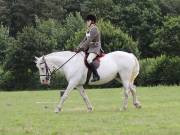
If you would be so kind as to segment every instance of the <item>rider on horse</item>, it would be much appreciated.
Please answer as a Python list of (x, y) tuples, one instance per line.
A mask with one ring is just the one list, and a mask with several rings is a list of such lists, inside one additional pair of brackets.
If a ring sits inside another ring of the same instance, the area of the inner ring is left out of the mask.
[(93, 15), (89, 15), (86, 17), (86, 21), (87, 29), (86, 35), (82, 41), (79, 45), (76, 51), (78, 52), (80, 51), (84, 51), (88, 54), (87, 61), (93, 73), (93, 77), (92, 82), (100, 80), (100, 76), (99, 76), (94, 64), (93, 61), (98, 55), (101, 55), (102, 48), (101, 47), (100, 30), (99, 32), (97, 25), (96, 27), (96, 17)]

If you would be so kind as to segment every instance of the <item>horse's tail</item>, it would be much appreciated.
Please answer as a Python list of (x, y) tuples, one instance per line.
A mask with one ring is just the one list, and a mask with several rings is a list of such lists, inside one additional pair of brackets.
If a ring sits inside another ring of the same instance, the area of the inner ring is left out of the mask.
[(140, 66), (138, 61), (135, 55), (133, 55), (133, 57), (135, 62), (132, 73), (131, 78), (130, 84), (131, 83), (133, 86), (135, 78), (138, 76), (140, 70)]

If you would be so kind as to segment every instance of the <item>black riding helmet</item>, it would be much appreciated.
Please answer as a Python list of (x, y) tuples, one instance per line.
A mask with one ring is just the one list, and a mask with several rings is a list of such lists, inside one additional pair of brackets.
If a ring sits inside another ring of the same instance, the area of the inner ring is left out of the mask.
[(87, 15), (86, 20), (87, 21), (91, 20), (93, 22), (91, 23), (96, 23), (96, 17), (95, 16), (90, 14), (91, 15)]

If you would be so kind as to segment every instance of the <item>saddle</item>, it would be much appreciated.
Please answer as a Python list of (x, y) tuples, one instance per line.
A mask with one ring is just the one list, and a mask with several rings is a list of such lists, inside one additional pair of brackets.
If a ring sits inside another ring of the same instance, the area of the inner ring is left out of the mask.
[[(87, 53), (85, 53), (85, 55), (84, 62), (86, 66), (88, 69), (86, 80), (85, 85), (87, 85), (90, 79), (92, 72), (90, 66), (87, 61), (87, 58), (89, 54)], [(94, 64), (96, 69), (98, 69), (98, 68), (100, 65), (100, 59), (106, 55), (103, 53), (100, 54), (102, 55), (98, 55), (96, 56), (98, 57), (94, 58), (93, 63)]]

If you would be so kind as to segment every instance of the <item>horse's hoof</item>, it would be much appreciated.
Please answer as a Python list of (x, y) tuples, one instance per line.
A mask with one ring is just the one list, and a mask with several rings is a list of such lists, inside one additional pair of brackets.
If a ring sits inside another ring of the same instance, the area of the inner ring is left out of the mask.
[(54, 112), (57, 113), (61, 111), (61, 109), (57, 107), (57, 109), (56, 107)]
[(127, 107), (122, 107), (120, 110), (120, 112), (127, 111)]
[(142, 108), (141, 104), (138, 102), (134, 104), (135, 107), (139, 109)]
[(143, 107), (139, 104), (139, 105), (135, 107), (139, 109)]
[(141, 104), (139, 103), (135, 103), (134, 106), (138, 109), (142, 108)]
[(93, 110), (93, 108), (88, 108), (87, 112), (92, 112)]

